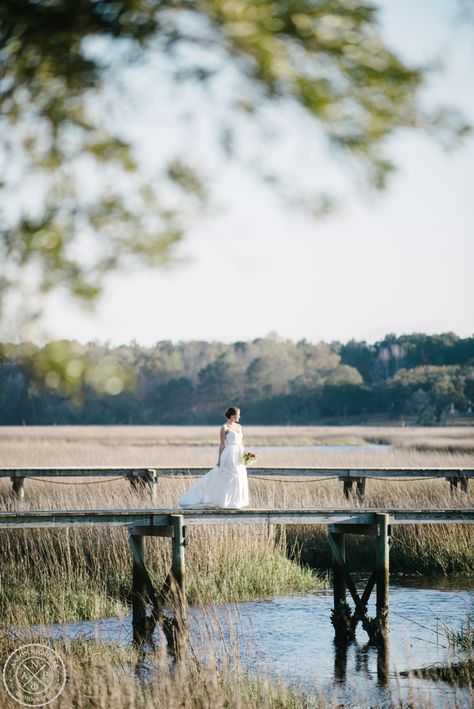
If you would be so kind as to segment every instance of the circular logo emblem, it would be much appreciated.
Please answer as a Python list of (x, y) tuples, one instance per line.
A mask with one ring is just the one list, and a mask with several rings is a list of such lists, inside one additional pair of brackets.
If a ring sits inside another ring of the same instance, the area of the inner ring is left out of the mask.
[(64, 688), (66, 680), (66, 672), (64, 663), (60, 656), (49, 646), (40, 644), (28, 644), (20, 647), (9, 655), (3, 669), (3, 679), (4, 685), (10, 697), (20, 704), (27, 707), (41, 707), (51, 703), (57, 698)]

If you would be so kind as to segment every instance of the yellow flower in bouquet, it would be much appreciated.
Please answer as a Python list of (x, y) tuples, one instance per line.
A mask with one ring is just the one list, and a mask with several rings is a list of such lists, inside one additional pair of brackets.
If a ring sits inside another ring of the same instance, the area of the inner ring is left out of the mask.
[(243, 455), (243, 460), (245, 465), (247, 466), (251, 465), (257, 461), (257, 457), (256, 453), (252, 452), (245, 452)]

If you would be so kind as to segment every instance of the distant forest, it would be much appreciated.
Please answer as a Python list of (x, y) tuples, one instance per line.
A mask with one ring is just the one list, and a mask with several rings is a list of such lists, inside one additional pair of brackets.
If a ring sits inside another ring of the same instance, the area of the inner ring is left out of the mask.
[[(345, 344), (338, 342), (313, 344), (305, 340), (295, 342), (274, 336), (230, 344), (199, 341), (180, 342), (160, 341), (148, 348), (136, 343), (115, 347), (93, 343), (85, 345), (63, 341), (49, 343), (43, 348), (31, 344), (3, 345), (0, 366), (0, 425), (41, 424), (213, 424), (220, 421), (227, 406), (237, 404), (243, 409), (243, 422), (250, 424), (327, 424), (387, 421), (433, 425), (464, 417), (474, 421), (474, 337), (463, 339), (451, 333), (436, 335), (414, 334), (400, 336), (390, 335), (373, 344), (352, 340)], [(79, 384), (68, 392), (62, 386), (54, 370), (54, 352), (76, 351), (76, 358), (65, 368)], [(109, 393), (94, 384), (94, 378), (80, 375), (84, 371), (103, 371), (104, 366), (125, 372), (126, 384), (108, 387)], [(32, 352), (37, 362), (42, 356), (52, 369), (40, 376), (31, 363)]]

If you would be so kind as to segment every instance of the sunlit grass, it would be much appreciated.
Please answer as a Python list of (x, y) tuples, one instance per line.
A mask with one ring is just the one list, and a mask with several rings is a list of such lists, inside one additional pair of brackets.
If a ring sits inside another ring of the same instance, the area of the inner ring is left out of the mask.
[[(92, 529), (3, 531), (0, 536), (3, 558), (2, 576), (2, 612), (13, 623), (20, 609), (29, 608), (30, 621), (43, 615), (50, 622), (118, 615), (126, 612), (131, 580), (131, 557), (125, 529)], [(301, 561), (323, 573), (331, 564), (325, 528), (314, 526), (288, 528), (253, 525), (223, 528), (214, 526), (188, 527), (186, 552), (188, 601), (235, 601), (308, 590), (322, 584), (320, 579), (289, 552), (300, 549)], [(217, 429), (166, 427), (68, 427), (2, 429), (0, 433), (0, 449), (4, 465), (125, 465), (214, 466), (217, 447), (185, 445), (188, 440), (206, 441)], [(470, 525), (394, 527), (391, 561), (392, 571), (421, 574), (474, 574), (474, 531)], [(27, 480), (25, 500), (14, 499), (8, 478), (0, 481), (0, 502), (4, 509), (148, 508), (152, 505), (148, 493), (136, 494), (126, 480), (91, 479), (77, 483), (73, 479)], [(380, 452), (319, 453), (303, 447), (265, 449), (259, 456), (259, 466), (396, 467), (473, 467), (474, 455), (466, 452), (421, 451), (407, 445)], [(346, 500), (338, 479), (295, 482), (252, 478), (253, 469), (249, 467), (250, 503), (255, 508), (346, 508), (360, 505), (356, 500)], [(472, 484), (470, 492), (451, 495), (446, 480), (368, 480), (364, 508), (445, 508), (473, 506)], [(247, 431), (249, 444), (263, 435), (266, 441), (285, 432), (287, 438), (312, 435), (340, 441), (350, 434), (344, 429), (264, 427)], [(170, 566), (170, 544), (168, 539), (155, 538), (146, 540), (148, 563), (157, 586), (162, 582)], [(176, 508), (178, 499), (194, 480), (163, 477), (158, 479), (156, 508)], [(353, 563), (367, 566), (371, 558), (365, 540), (347, 538)], [(406, 431), (406, 444), (415, 437), (420, 443), (438, 434), (437, 430)], [(463, 445), (467, 429), (444, 430), (443, 437), (458, 438)], [(152, 441), (156, 434), (157, 445), (130, 445), (130, 441)], [(378, 429), (363, 429), (365, 438), (379, 436)], [(180, 438), (181, 445), (170, 445), (168, 440)], [(405, 430), (396, 429), (394, 435), (405, 437)]]
[[(63, 622), (125, 615), (130, 592), (132, 563), (126, 530), (114, 528), (98, 528), (79, 529), (71, 528), (67, 530), (45, 529), (1, 531), (2, 558), (0, 612), (4, 623), (11, 626), (20, 622), (27, 607), (29, 622)], [(278, 538), (274, 530), (253, 526), (227, 529), (212, 527), (188, 528), (186, 554), (186, 578), (188, 602), (234, 602), (320, 588), (325, 582), (319, 575), (286, 556), (284, 540)], [(169, 539), (149, 537), (146, 541), (147, 565), (158, 589), (162, 584), (171, 566), (171, 547)]]
[[(343, 427), (324, 427), (244, 426), (246, 446), (253, 449), (264, 448), (259, 454), (259, 465), (277, 466), (293, 464), (302, 465), (353, 465), (388, 465), (466, 466), (474, 464), (474, 427), (415, 428), (351, 426)], [(193, 427), (165, 426), (48, 426), (26, 427), (0, 427), (0, 454), (3, 466), (36, 464), (45, 466), (66, 465), (178, 466), (214, 465), (218, 443), (218, 426)], [(372, 450), (362, 454), (353, 450), (343, 454), (327, 453), (322, 448), (312, 450), (310, 446), (356, 445), (382, 443), (393, 446), (394, 450), (383, 452)], [(276, 446), (281, 450), (267, 450)]]
[[(174, 709), (179, 706), (194, 709), (234, 707), (244, 709), (317, 709), (333, 705), (315, 696), (311, 699), (302, 692), (287, 687), (284, 683), (271, 681), (265, 673), (252, 677), (243, 673), (239, 667), (238, 657), (235, 653), (220, 658), (219, 666), (211, 644), (209, 659), (206, 665), (190, 655), (177, 666), (170, 666), (162, 646), (155, 651), (150, 650), (144, 663), (142, 654), (135, 648), (77, 639), (63, 644), (46, 638), (42, 641), (54, 648), (65, 663), (67, 679), (64, 689), (53, 704), (60, 709), (111, 709)], [(3, 658), (20, 646), (18, 640), (0, 636), (0, 653)], [(2, 691), (2, 709), (15, 709), (19, 704)]]

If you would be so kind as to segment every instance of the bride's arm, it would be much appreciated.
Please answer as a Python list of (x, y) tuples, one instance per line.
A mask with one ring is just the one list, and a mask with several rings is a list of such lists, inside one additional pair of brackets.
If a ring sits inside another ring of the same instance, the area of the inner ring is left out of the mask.
[(220, 432), (220, 443), (218, 459), (217, 463), (217, 467), (221, 466), (220, 465), (220, 460), (223, 449), (224, 451), (225, 445), (225, 441), (226, 431), (224, 426), (222, 426)]

